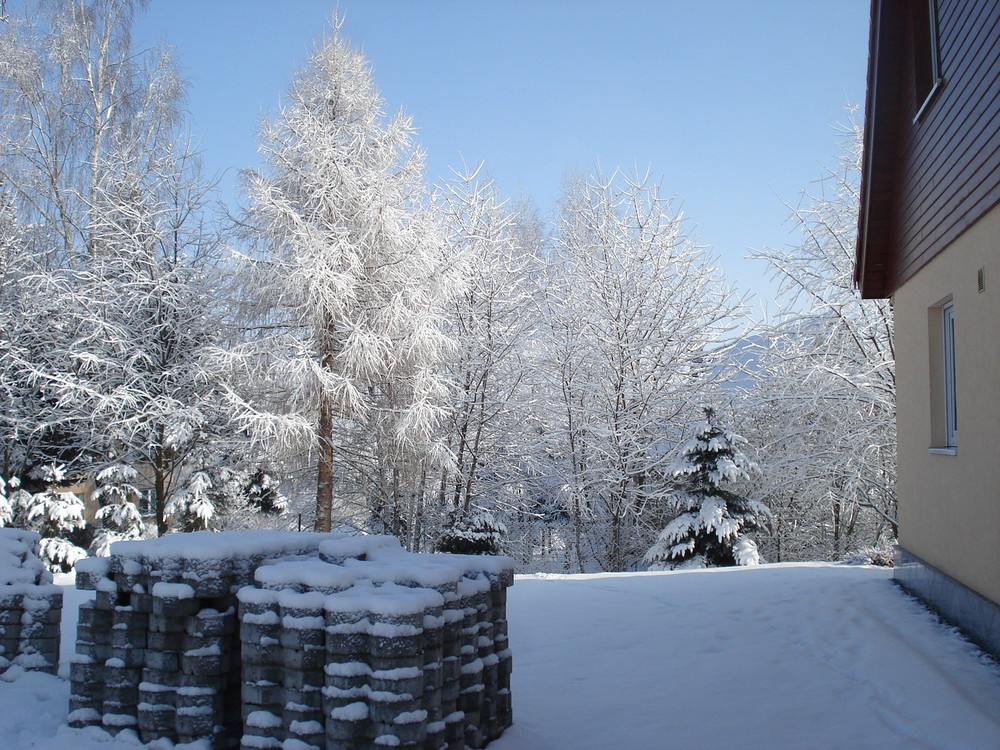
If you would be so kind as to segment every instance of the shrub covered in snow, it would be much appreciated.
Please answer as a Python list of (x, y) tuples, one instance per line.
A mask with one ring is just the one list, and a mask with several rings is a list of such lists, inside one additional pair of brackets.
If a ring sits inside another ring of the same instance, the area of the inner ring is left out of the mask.
[(0, 475), (0, 527), (7, 526), (11, 521), (13, 517), (13, 509), (7, 496), (7, 484)]
[(842, 557), (841, 562), (854, 565), (873, 565), (887, 567), (894, 567), (894, 552), (895, 540), (890, 540), (879, 545), (865, 547), (849, 552)]
[(681, 512), (661, 532), (657, 540), (645, 555), (644, 560), (653, 570), (760, 564), (761, 560), (756, 544), (746, 534), (759, 528), (761, 519), (769, 515), (768, 509), (761, 503), (724, 489), (723, 485), (747, 479), (755, 467), (738, 448), (746, 440), (718, 423), (714, 408), (704, 407), (706, 421), (683, 449), (681, 463), (673, 472), (683, 488), (671, 498)]
[(52, 582), (51, 573), (44, 567), (37, 554), (39, 539), (38, 533), (17, 529), (0, 529), (0, 587), (18, 584), (47, 584)]
[(473, 509), (467, 512), (460, 509), (450, 512), (449, 518), (442, 531), (442, 535), (437, 545), (438, 551), (447, 553), (500, 555), (502, 548), (502, 541), (507, 532), (507, 528), (489, 512), (481, 509)]

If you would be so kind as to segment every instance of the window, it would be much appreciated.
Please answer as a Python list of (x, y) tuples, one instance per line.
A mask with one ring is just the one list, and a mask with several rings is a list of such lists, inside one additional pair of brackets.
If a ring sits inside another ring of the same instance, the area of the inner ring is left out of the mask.
[(155, 498), (153, 489), (149, 489), (142, 493), (140, 498), (139, 509), (140, 513), (146, 515), (150, 515), (155, 513)]
[(955, 343), (955, 313), (953, 301), (949, 299), (930, 309), (929, 314), (931, 427), (931, 453), (952, 455), (956, 453), (958, 425), (957, 406)]
[(915, 98), (917, 110), (913, 120), (915, 124), (920, 121), (943, 85), (940, 69), (935, 0), (913, 0), (911, 7), (912, 35), (913, 42)]
[(957, 407), (955, 383), (955, 322), (953, 302), (947, 302), (941, 309), (942, 333), (943, 393), (944, 409), (944, 444), (946, 448), (955, 448), (957, 444)]

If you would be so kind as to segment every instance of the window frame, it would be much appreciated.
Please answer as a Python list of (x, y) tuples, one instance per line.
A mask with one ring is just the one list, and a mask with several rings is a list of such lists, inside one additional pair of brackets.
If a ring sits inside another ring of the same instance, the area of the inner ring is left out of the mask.
[(954, 299), (950, 296), (928, 308), (929, 371), (930, 441), (929, 453), (941, 455), (956, 455), (958, 440), (957, 420), (956, 343), (956, 321)]
[(927, 112), (944, 84), (944, 79), (941, 74), (938, 32), (936, 0), (925, 0), (925, 3), (914, 2), (911, 12), (914, 86), (917, 109), (912, 121), (914, 125), (919, 123)]
[(955, 364), (955, 322), (954, 301), (950, 300), (941, 306), (942, 341), (943, 390), (944, 420), (944, 448), (957, 449), (958, 421)]

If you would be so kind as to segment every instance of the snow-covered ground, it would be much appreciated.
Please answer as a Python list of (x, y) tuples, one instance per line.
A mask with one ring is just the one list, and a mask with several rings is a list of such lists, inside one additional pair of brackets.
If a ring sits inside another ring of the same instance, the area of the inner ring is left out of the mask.
[[(509, 594), (510, 638), (515, 660), (513, 687), (515, 723), (491, 750), (658, 750), (662, 748), (810, 749), (919, 748), (994, 750), (1000, 747), (1000, 669), (893, 586), (887, 569), (816, 564), (787, 564), (750, 568), (671, 573), (562, 576), (519, 576)], [(99, 730), (72, 730), (64, 725), (68, 692), (66, 681), (42, 674), (7, 674), (0, 684), (0, 747), (4, 750), (133, 750), (141, 744), (132, 735), (111, 738)], [(65, 604), (68, 615), (86, 594), (69, 588)], [(71, 635), (64, 645), (64, 654), (72, 650)], [(72, 633), (72, 615), (63, 632)]]

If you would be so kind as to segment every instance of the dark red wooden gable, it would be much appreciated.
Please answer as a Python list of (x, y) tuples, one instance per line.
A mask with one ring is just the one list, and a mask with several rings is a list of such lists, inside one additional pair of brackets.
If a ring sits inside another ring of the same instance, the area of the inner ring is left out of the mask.
[(873, 0), (860, 213), (855, 277), (864, 298), (889, 296), (1000, 200), (1000, 0), (936, 0), (936, 40), (942, 83), (916, 120), (924, 100), (918, 101), (915, 59), (921, 47), (914, 35), (914, 11), (923, 0)]

